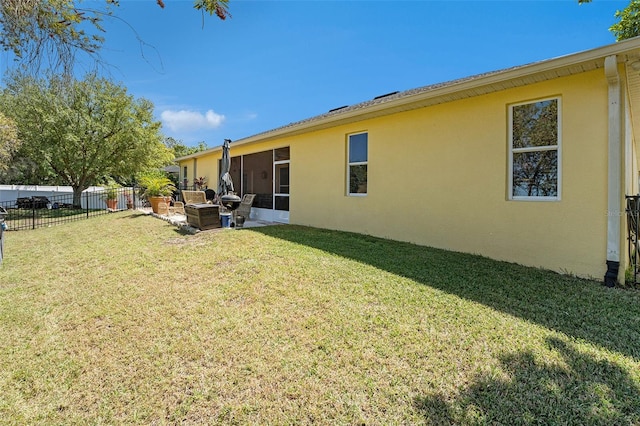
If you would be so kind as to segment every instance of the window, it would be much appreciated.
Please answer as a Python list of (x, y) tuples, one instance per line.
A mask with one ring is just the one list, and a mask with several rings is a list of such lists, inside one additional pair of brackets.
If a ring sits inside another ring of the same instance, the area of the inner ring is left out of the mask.
[(509, 134), (509, 199), (516, 200), (560, 200), (560, 167), (561, 163), (560, 138), (560, 98), (552, 98), (529, 103), (513, 105), (509, 107), (509, 119), (510, 123)]
[(290, 148), (288, 147), (283, 147), (285, 148), (280, 148), (274, 149), (274, 161), (278, 162), (279, 161), (291, 160), (290, 159)]
[(368, 150), (368, 133), (353, 134), (348, 136), (348, 195), (362, 195), (367, 194), (367, 172)]

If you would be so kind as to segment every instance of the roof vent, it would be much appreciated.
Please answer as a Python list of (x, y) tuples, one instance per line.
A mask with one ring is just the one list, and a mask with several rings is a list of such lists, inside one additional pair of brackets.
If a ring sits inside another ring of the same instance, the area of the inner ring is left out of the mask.
[(378, 96), (377, 96), (374, 98), (373, 99), (375, 100), (383, 98), (389, 96), (399, 93), (399, 91), (395, 91), (393, 92), (388, 93)]
[(332, 112), (340, 110), (348, 107), (348, 105), (344, 105), (344, 106), (339, 107), (329, 110), (329, 112)]

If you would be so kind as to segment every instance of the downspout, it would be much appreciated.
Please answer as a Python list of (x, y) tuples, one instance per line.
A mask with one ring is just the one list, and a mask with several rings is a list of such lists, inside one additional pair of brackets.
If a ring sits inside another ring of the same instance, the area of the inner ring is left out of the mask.
[(607, 269), (604, 278), (604, 284), (608, 287), (614, 287), (618, 280), (620, 261), (621, 233), (621, 203), (622, 195), (621, 190), (622, 186), (621, 169), (622, 136), (621, 121), (621, 86), (616, 54), (605, 58), (604, 69), (608, 84), (608, 169), (607, 234), (607, 255), (606, 259)]

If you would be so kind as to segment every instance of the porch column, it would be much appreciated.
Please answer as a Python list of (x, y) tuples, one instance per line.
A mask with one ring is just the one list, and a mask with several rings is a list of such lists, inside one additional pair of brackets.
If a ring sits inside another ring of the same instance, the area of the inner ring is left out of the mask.
[(193, 183), (197, 178), (198, 177), (197, 172), (197, 158), (194, 158), (193, 161), (193, 171), (192, 182), (192, 186), (194, 186), (194, 189), (197, 189)]
[(607, 269), (604, 279), (604, 284), (609, 287), (613, 287), (618, 281), (620, 261), (621, 239), (621, 216), (624, 212), (621, 207), (622, 203), (622, 181), (621, 160), (622, 150), (621, 87), (616, 55), (612, 55), (605, 58), (604, 67), (608, 85), (608, 184), (607, 223), (607, 255), (606, 259)]

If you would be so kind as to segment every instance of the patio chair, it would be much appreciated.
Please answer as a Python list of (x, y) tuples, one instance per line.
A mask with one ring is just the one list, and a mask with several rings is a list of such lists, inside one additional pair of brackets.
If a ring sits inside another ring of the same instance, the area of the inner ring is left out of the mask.
[(186, 213), (184, 209), (184, 203), (179, 201), (175, 201), (172, 206), (169, 207), (169, 213), (172, 214), (177, 214), (186, 215)]
[(256, 194), (245, 194), (242, 199), (239, 206), (235, 211), (235, 217), (240, 216), (244, 217), (245, 221), (250, 219), (251, 207), (256, 196)]
[(216, 197), (216, 193), (214, 190), (210, 189), (207, 189), (203, 192), (205, 192), (205, 197), (207, 201), (211, 201), (213, 203)]
[(204, 191), (200, 191), (182, 190), (182, 196), (184, 204), (202, 204), (206, 203), (213, 204), (207, 200)]

